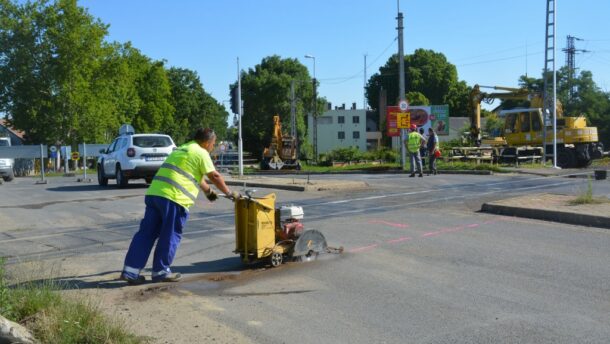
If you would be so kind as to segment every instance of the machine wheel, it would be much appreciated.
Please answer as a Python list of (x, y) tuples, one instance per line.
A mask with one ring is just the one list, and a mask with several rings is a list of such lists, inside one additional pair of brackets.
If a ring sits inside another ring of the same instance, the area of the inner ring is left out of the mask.
[(125, 176), (120, 166), (121, 165), (117, 165), (116, 170), (116, 179), (117, 185), (121, 188), (126, 187), (128, 183), (128, 179)]
[(557, 163), (559, 167), (564, 168), (571, 168), (576, 167), (576, 158), (574, 150), (570, 148), (566, 148), (564, 147), (562, 148), (558, 148)]
[(316, 260), (319, 254), (318, 252), (310, 251), (305, 255), (299, 256), (298, 257), (298, 261), (303, 262), (308, 262)]
[(3, 177), (3, 180), (9, 182), (7, 181), (12, 181), (14, 178), (14, 171), (11, 169), (8, 174), (7, 176)]
[(103, 170), (103, 162), (102, 164), (98, 164), (97, 167), (98, 184), (101, 186), (107, 186), (108, 184), (108, 179), (109, 178), (105, 177)]
[(283, 257), (281, 253), (279, 252), (273, 252), (270, 257), (270, 262), (273, 267), (276, 267), (281, 265), (283, 261)]

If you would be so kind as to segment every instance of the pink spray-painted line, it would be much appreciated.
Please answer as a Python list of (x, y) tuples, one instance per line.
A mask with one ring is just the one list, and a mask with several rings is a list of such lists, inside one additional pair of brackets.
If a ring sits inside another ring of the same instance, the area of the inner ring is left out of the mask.
[(400, 228), (408, 228), (409, 226), (408, 224), (396, 223), (394, 223), (382, 220), (373, 220), (369, 221), (369, 224), (382, 224), (393, 227)]
[(363, 251), (372, 249), (378, 246), (378, 244), (372, 244), (374, 245), (363, 246), (365, 247), (360, 247), (349, 250), (349, 252), (361, 252)]
[(406, 241), (413, 239), (410, 237), (401, 237), (401, 238), (390, 240), (389, 240), (386, 242), (390, 244)]

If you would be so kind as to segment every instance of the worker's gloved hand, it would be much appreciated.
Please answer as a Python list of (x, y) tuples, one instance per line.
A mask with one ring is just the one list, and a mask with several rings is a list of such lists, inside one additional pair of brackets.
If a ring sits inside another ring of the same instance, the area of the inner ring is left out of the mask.
[(227, 197), (233, 201), (236, 201), (239, 197), (240, 199), (240, 194), (238, 192), (234, 191), (233, 191), (228, 194), (227, 193)]
[(217, 200), (218, 198), (218, 194), (211, 189), (206, 193), (205, 194), (206, 198), (211, 202), (213, 202)]

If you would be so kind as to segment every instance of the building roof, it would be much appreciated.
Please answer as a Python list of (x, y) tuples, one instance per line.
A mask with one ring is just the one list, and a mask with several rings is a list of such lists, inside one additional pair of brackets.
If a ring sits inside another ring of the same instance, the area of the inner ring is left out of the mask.
[(9, 131), (20, 139), (23, 140), (24, 140), (24, 135), (26, 134), (22, 131), (13, 129), (14, 128), (10, 127), (5, 118), (0, 118), (0, 126), (4, 127), (5, 129)]

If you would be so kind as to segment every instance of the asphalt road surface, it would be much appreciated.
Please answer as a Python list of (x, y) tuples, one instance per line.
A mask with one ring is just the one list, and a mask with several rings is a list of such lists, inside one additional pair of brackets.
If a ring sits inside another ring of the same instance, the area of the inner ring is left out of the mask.
[[(610, 234), (608, 230), (478, 213), (482, 202), (538, 192), (581, 193), (587, 188), (587, 180), (582, 178), (554, 178), (511, 175), (493, 176), (441, 175), (435, 177), (409, 178), (404, 175), (315, 176), (315, 178), (362, 178), (372, 186), (367, 190), (315, 193), (277, 191), (279, 204), (297, 204), (304, 207), (306, 228), (314, 228), (323, 232), (330, 246), (344, 246), (345, 252), (340, 255), (326, 255), (313, 262), (287, 264), (275, 269), (244, 268), (234, 251), (233, 204), (222, 199), (213, 204), (201, 201), (193, 209), (173, 269), (192, 277), (210, 274), (230, 274), (237, 277), (211, 284), (196, 280), (182, 282), (170, 292), (188, 291), (204, 298), (212, 298), (220, 310), (214, 318), (257, 342), (280, 343), (608, 343), (610, 336)], [(0, 185), (0, 253), (9, 263), (56, 258), (84, 262), (95, 256), (99, 273), (120, 270), (124, 253), (143, 213), (145, 185), (133, 182), (128, 189), (105, 188), (64, 178), (51, 178), (48, 185), (35, 185), (30, 178)], [(593, 189), (596, 194), (610, 195), (610, 182), (594, 180)], [(273, 191), (258, 189), (258, 195)]]

